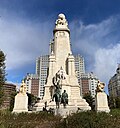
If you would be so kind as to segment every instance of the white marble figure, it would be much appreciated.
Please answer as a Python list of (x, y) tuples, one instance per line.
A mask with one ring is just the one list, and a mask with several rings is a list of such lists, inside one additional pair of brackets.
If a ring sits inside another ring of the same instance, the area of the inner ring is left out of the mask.
[(58, 18), (55, 23), (55, 25), (64, 25), (68, 26), (68, 24), (64, 14), (60, 14), (59, 13)]
[(102, 81), (101, 83), (98, 79), (98, 83), (96, 88), (96, 92), (104, 92), (104, 89), (105, 85)]
[(22, 80), (22, 83), (20, 87), (20, 92), (18, 93), (25, 94), (26, 94), (27, 88), (26, 83), (25, 85), (24, 80)]
[(56, 73), (58, 78), (61, 79), (66, 79), (66, 75), (65, 72), (62, 67), (61, 67), (59, 71)]

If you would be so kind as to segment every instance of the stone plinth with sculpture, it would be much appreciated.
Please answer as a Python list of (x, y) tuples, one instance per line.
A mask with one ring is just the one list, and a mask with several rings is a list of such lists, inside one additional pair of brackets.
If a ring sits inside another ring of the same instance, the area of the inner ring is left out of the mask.
[(22, 112), (27, 112), (28, 110), (28, 97), (26, 93), (27, 89), (27, 87), (25, 83), (24, 82), (23, 80), (22, 83), (23, 84), (21, 84), (19, 93), (15, 96), (15, 99), (13, 112), (19, 113)]
[[(68, 113), (77, 111), (78, 109), (85, 110), (89, 110), (91, 109), (87, 102), (81, 97), (80, 92), (80, 85), (78, 84), (78, 80), (75, 71), (75, 62), (74, 57), (72, 54), (70, 42), (70, 31), (69, 29), (67, 20), (64, 14), (60, 14), (59, 13), (58, 18), (55, 23), (55, 27), (53, 31), (53, 48), (50, 54), (49, 59), (49, 68), (47, 80), (45, 87), (45, 90), (43, 100), (42, 98), (41, 103), (38, 103), (37, 106), (42, 109), (44, 103), (47, 102), (47, 109), (53, 108), (56, 109), (56, 105), (60, 110), (61, 108), (61, 112), (65, 111), (65, 109)], [(59, 104), (61, 99), (60, 98), (64, 92), (68, 94), (68, 103), (63, 105), (64, 104)], [(57, 102), (57, 97), (59, 102), (58, 104)], [(54, 98), (55, 99), (52, 98), (56, 96), (56, 99)]]
[(97, 88), (96, 89), (96, 93), (95, 104), (95, 108), (97, 112), (110, 112), (110, 110), (108, 106), (108, 101), (106, 93), (104, 91), (105, 84), (102, 82), (98, 81)]

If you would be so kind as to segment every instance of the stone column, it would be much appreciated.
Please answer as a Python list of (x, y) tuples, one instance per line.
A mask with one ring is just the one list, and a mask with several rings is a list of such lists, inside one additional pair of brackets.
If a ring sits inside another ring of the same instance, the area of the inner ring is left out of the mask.
[(75, 75), (75, 67), (74, 63), (75, 59), (74, 61), (74, 56), (73, 55), (69, 55), (68, 58), (68, 75), (73, 76)]
[(51, 99), (51, 93), (53, 92), (50, 92), (54, 89), (52, 89), (53, 85), (52, 80), (55, 73), (55, 62), (56, 62), (54, 54), (52, 52), (52, 54), (49, 58), (49, 72), (47, 80), (47, 84), (45, 86), (45, 92), (43, 100), (47, 100), (46, 101)]

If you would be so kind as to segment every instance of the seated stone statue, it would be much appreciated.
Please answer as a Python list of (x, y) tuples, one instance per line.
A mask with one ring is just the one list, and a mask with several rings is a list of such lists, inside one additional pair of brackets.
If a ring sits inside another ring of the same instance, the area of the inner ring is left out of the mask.
[(103, 92), (104, 90), (105, 84), (102, 82), (98, 81), (97, 87), (96, 88), (96, 92)]
[(26, 83), (25, 85), (24, 80), (22, 80), (22, 83), (20, 87), (20, 92), (18, 93), (25, 94), (26, 94), (27, 88)]
[(68, 104), (68, 93), (67, 95), (66, 90), (64, 90), (63, 94), (62, 92), (61, 103), (63, 103), (64, 108), (66, 108), (66, 104)]

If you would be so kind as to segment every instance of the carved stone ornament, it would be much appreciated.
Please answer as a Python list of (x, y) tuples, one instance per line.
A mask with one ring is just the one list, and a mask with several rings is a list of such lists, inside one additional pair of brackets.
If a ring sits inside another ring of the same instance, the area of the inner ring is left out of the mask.
[(58, 17), (58, 19), (57, 19), (55, 24), (58, 25), (64, 25), (68, 26), (68, 24), (64, 14), (59, 14)]
[(98, 81), (97, 87), (96, 88), (96, 92), (104, 92), (104, 90), (105, 84), (102, 82)]

